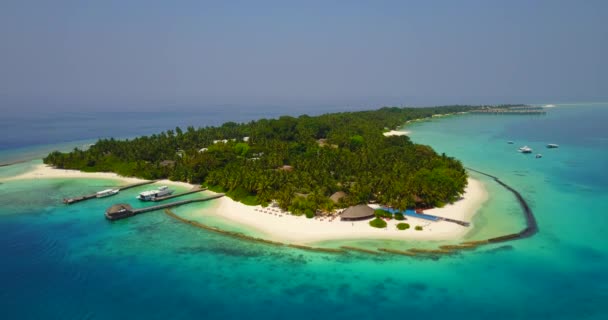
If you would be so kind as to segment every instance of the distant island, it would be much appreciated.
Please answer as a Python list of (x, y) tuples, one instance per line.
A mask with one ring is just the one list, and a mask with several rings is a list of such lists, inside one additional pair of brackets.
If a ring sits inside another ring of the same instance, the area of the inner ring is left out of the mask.
[(166, 179), (204, 185), (213, 191), (224, 192), (230, 197), (245, 204), (266, 206), (274, 201), (279, 207), (296, 215), (305, 215), (311, 219), (319, 212), (327, 212), (359, 204), (376, 203), (401, 210), (417, 207), (441, 207), (458, 199), (463, 193), (467, 184), (467, 174), (461, 162), (444, 154), (439, 155), (431, 147), (412, 143), (407, 135), (395, 135), (390, 133), (408, 121), (495, 107), (505, 109), (521, 107), (520, 105), (482, 106), (456, 106), (409, 108), (387, 107), (372, 111), (350, 112), (298, 117), (284, 116), (277, 119), (263, 119), (240, 124), (229, 121), (218, 127), (176, 129), (131, 140), (102, 139), (85, 150), (75, 149), (67, 154), (55, 151), (44, 158), (44, 163), (60, 169), (75, 169), (87, 172), (109, 172), (146, 179)]

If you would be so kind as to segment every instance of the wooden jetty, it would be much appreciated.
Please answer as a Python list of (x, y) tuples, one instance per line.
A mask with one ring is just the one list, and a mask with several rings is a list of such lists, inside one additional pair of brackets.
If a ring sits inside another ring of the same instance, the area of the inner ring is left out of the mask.
[(157, 202), (166, 200), (174, 198), (179, 197), (186, 195), (204, 191), (208, 189), (205, 188), (195, 188), (193, 189), (188, 191), (175, 194), (161, 197), (153, 198), (152, 201)]
[(133, 216), (139, 214), (147, 212), (154, 211), (177, 206), (198, 202), (208, 201), (219, 198), (224, 196), (224, 194), (218, 194), (213, 196), (197, 199), (193, 199), (185, 200), (169, 203), (147, 207), (136, 209), (132, 208), (132, 206), (128, 204), (117, 204), (112, 206), (106, 210), (105, 215), (108, 220), (117, 220)]
[[(87, 200), (92, 199), (97, 197), (97, 193), (71, 198), (67, 198), (63, 199), (63, 203), (70, 205), (78, 202)], [(152, 180), (148, 181), (140, 182), (116, 188), (120, 191), (126, 190), (132, 188), (157, 182), (158, 180)]]

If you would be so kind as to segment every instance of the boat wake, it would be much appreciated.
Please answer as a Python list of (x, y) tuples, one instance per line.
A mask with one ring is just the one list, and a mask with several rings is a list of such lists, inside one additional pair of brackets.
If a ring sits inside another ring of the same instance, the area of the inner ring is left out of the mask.
[(541, 107), (546, 108), (553, 108), (557, 106), (553, 104), (552, 104), (548, 104)]

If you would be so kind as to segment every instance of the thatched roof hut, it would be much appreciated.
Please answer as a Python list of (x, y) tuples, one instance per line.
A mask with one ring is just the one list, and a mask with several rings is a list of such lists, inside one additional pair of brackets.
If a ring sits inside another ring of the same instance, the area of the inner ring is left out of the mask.
[(341, 220), (347, 221), (360, 220), (368, 219), (374, 217), (374, 209), (364, 204), (353, 206), (348, 208), (340, 214)]
[(330, 196), (330, 200), (334, 202), (334, 203), (338, 203), (340, 200), (340, 199), (344, 198), (347, 194), (346, 193), (342, 191), (337, 191), (339, 192), (336, 192)]

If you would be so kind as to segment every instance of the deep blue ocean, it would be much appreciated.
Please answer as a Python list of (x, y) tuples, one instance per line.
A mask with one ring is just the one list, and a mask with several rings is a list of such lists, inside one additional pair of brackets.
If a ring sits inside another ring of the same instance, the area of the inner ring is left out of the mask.
[[(466, 166), (493, 174), (520, 191), (533, 208), (541, 231), (533, 237), (433, 259), (350, 253), (338, 255), (251, 243), (188, 226), (157, 211), (111, 224), (101, 214), (111, 204), (123, 201), (132, 202), (140, 187), (113, 197), (66, 206), (59, 201), (65, 196), (93, 192), (118, 183), (110, 180), (82, 179), (44, 179), (0, 181), (0, 314), (3, 319), (209, 319), (224, 318), (273, 319), (399, 319), (608, 319), (608, 169), (608, 104), (577, 104), (548, 108), (545, 116), (458, 115), (411, 123), (404, 128), (415, 142), (431, 145), (436, 151), (461, 159)], [(106, 136), (130, 137), (188, 125), (201, 126), (279, 116), (281, 111), (260, 109), (248, 113), (229, 111), (152, 114), (118, 113), (47, 114), (0, 119), (0, 163), (22, 160), (34, 160), (0, 168), (0, 180), (28, 170), (45, 153), (54, 149), (69, 149)], [(465, 239), (479, 239), (520, 230), (523, 226), (522, 212), (512, 195), (490, 180), (472, 173), (483, 182), (491, 196), (474, 219), (474, 227)], [(381, 242), (395, 247), (436, 246), (441, 243)], [(544, 156), (540, 159), (515, 151), (525, 144)], [(205, 210), (207, 203), (190, 208), (176, 208), (176, 214), (188, 215), (191, 210)], [(559, 149), (545, 149), (547, 142), (560, 144)], [(349, 242), (374, 247), (374, 241)], [(343, 243), (331, 242), (318, 245), (335, 246)], [(305, 111), (291, 110), (294, 115)]]

